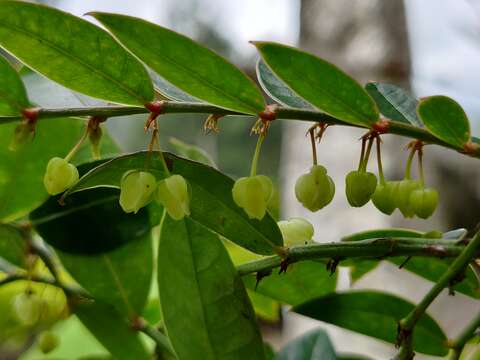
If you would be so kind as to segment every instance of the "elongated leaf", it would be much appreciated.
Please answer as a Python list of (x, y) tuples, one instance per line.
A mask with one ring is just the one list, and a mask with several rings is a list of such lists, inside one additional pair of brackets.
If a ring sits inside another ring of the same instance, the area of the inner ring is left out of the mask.
[(18, 229), (10, 225), (0, 223), (0, 259), (4, 258), (3, 259), (9, 262), (13, 265), (23, 268), (25, 267), (25, 260), (27, 253), (27, 246), (26, 242), (21, 233)]
[(230, 63), (215, 53), (184, 36), (167, 29), (140, 19), (122, 15), (94, 12), (89, 15), (92, 15), (111, 31), (118, 40), (162, 77), (175, 86), (194, 97), (220, 107), (248, 114), (256, 114), (264, 109), (265, 104), (261, 93), (252, 80)]
[(248, 295), (254, 309), (256, 316), (263, 320), (271, 322), (278, 322), (280, 318), (281, 307), (280, 303), (275, 300), (271, 298), (249, 289), (247, 289)]
[(370, 272), (374, 270), (379, 266), (381, 261), (377, 260), (347, 260), (346, 263), (342, 262), (342, 266), (348, 265), (350, 269), (350, 276), (352, 284), (353, 284), (365, 275)]
[(74, 309), (75, 313), (81, 321), (105, 348), (118, 360), (147, 360), (151, 359), (151, 355), (147, 351), (144, 345), (140, 339), (139, 334), (129, 326), (127, 319), (118, 312), (112, 307), (95, 300), (95, 303), (77, 304)]
[(277, 76), (290, 88), (309, 103), (323, 111), (346, 122), (359, 125), (371, 125), (379, 119), (379, 112), (374, 101), (362, 87), (352, 78), (332, 64), (313, 55), (294, 48), (279, 44), (268, 42), (254, 42), (265, 62), (273, 72)]
[(320, 359), (325, 360), (337, 360), (334, 348), (326, 332), (320, 329), (316, 329), (308, 332), (301, 336), (291, 341), (279, 352), (275, 358), (275, 360), (316, 360)]
[[(163, 153), (172, 173), (184, 176), (188, 181), (191, 187), (191, 218), (239, 245), (257, 253), (267, 255), (273, 253), (275, 248), (283, 245), (283, 239), (276, 223), (268, 213), (261, 221), (249, 219), (243, 210), (234, 203), (231, 192), (233, 185), (233, 180), (214, 169), (204, 165), (180, 158), (168, 153)], [(145, 151), (119, 157), (99, 166), (83, 176), (75, 186), (70, 190), (69, 194), (95, 187), (119, 187), (121, 178), (126, 171), (133, 169), (145, 169), (149, 164), (148, 169), (158, 180), (165, 177), (164, 167), (158, 153), (152, 153), (149, 158)]]
[[(330, 276), (325, 267), (325, 263), (313, 261), (303, 261), (290, 266), (286, 273), (282, 274), (274, 273), (262, 279), (255, 290), (257, 292), (286, 304), (294, 306), (322, 296), (335, 291), (337, 279), (336, 273)], [(250, 275), (242, 277), (248, 289), (255, 289), (256, 280), (255, 275)]]
[(260, 58), (257, 62), (256, 71), (258, 80), (263, 90), (274, 100), (280, 104), (294, 108), (298, 108), (313, 109), (312, 105), (311, 105), (292, 91), (286, 84), (277, 77)]
[(44, 6), (25, 2), (4, 0), (0, 9), (0, 46), (12, 54), (25, 64), (49, 78), (76, 91), (105, 100), (122, 104), (141, 105), (153, 99), (153, 86), (144, 67), (103, 30), (84, 20), (58, 10)]
[(36, 230), (51, 246), (68, 253), (90, 255), (108, 252), (129, 242), (137, 240), (149, 234), (150, 230), (150, 223), (146, 208), (142, 208), (137, 214), (126, 214), (119, 205), (119, 190), (100, 188), (78, 193), (66, 199), (65, 205), (60, 205), (57, 197), (52, 197), (40, 207), (31, 213), (30, 218)]
[[(413, 309), (414, 305), (398, 297), (384, 293), (369, 291), (351, 291), (351, 292), (332, 294), (295, 307), (293, 311), (313, 318), (395, 344), (397, 333), (397, 322), (405, 316)], [(436, 322), (429, 315), (424, 314), (416, 326), (413, 336), (413, 346), (415, 351), (438, 356), (446, 355), (447, 351), (445, 346), (446, 336)]]
[(421, 100), (417, 108), (418, 115), (430, 132), (440, 139), (452, 145), (461, 147), (470, 140), (470, 126), (468, 118), (461, 106), (457, 102), (450, 98), (445, 96), (432, 96)]
[(0, 116), (13, 116), (21, 114), (21, 110), (27, 108), (29, 104), (25, 87), (19, 75), (6, 59), (0, 56)]
[(158, 280), (161, 306), (167, 331), (175, 351), (180, 359), (217, 359), (265, 359), (263, 345), (253, 310), (242, 282), (218, 236), (188, 218), (176, 222), (167, 215), (163, 222), (158, 254)]
[(375, 101), (381, 113), (389, 119), (406, 123), (413, 124), (411, 125), (422, 127), (423, 125), (417, 115), (416, 110), (418, 104), (418, 100), (399, 87), (389, 84), (374, 82), (369, 82), (365, 87), (366, 90)]
[(118, 189), (95, 189), (79, 193), (67, 199), (69, 203), (63, 207), (58, 204), (56, 199), (52, 198), (45, 204), (30, 215), (35, 228), (45, 241), (56, 248), (62, 263), (76, 281), (96, 298), (115, 306), (120, 312), (132, 316), (140, 314), (146, 302), (152, 273), (152, 249), (149, 217), (145, 209), (134, 215), (124, 213), (118, 204)]
[[(76, 119), (68, 119), (60, 118), (53, 121), (38, 122), (34, 139), (24, 144), (17, 151), (11, 151), (8, 147), (12, 140), (16, 124), (12, 123), (0, 126), (0, 221), (12, 221), (25, 215), (45, 201), (48, 196), (43, 184), (44, 173), (48, 162), (54, 156), (64, 157), (79, 139), (84, 129), (84, 121)], [(91, 158), (90, 150), (87, 143), (73, 159), (73, 162), (77, 164)], [(111, 153), (105, 149), (112, 149), (112, 142), (105, 133), (101, 145), (101, 153)]]

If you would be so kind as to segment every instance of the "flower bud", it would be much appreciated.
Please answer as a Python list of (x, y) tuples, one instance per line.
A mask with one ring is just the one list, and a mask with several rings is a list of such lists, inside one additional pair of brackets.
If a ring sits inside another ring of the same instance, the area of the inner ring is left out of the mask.
[(261, 220), (265, 215), (268, 204), (273, 194), (273, 185), (270, 179), (264, 175), (256, 175), (258, 176), (247, 177), (243, 177), (237, 180), (234, 185), (232, 191), (233, 201), (246, 212), (249, 218)]
[(281, 232), (286, 246), (299, 245), (311, 242), (314, 234), (314, 228), (312, 224), (307, 220), (303, 218), (293, 218), (291, 219), (277, 222)]
[(415, 214), (422, 219), (426, 219), (430, 217), (434, 212), (437, 206), (438, 202), (438, 193), (435, 189), (429, 188), (423, 188), (412, 191), (410, 195), (410, 203)]
[(38, 337), (37, 343), (41, 352), (45, 354), (49, 353), (59, 346), (60, 341), (57, 335), (50, 331), (43, 331)]
[(370, 172), (360, 171), (351, 171), (346, 178), (346, 196), (348, 201), (351, 206), (356, 207), (360, 207), (366, 204), (370, 200), (376, 189), (377, 185), (377, 180), (376, 175)]
[(314, 212), (319, 210), (329, 204), (333, 199), (335, 192), (335, 186), (331, 178), (327, 174), (325, 167), (318, 165), (313, 165), (309, 173), (301, 175), (298, 179), (295, 185), (295, 193), (298, 201), (306, 208)]
[(397, 190), (399, 182), (395, 181), (389, 181), (384, 184), (379, 184), (376, 189), (371, 199), (376, 208), (384, 214), (391, 215), (394, 211), (396, 209), (395, 194)]
[(405, 179), (400, 181), (397, 188), (395, 197), (395, 201), (399, 210), (400, 210), (403, 216), (407, 218), (412, 218), (415, 214), (414, 208), (411, 203), (410, 198), (411, 193), (416, 190), (421, 188), (421, 183), (417, 180)]
[(53, 157), (48, 163), (44, 177), (44, 185), (47, 191), (51, 195), (55, 195), (59, 194), (63, 192), (72, 186), (79, 178), (79, 174), (77, 168), (72, 164), (68, 163), (65, 159), (57, 157)]
[(151, 173), (142, 171), (132, 170), (134, 171), (129, 171), (124, 174), (121, 181), (119, 204), (126, 213), (136, 213), (151, 201), (156, 187), (156, 179)]
[(23, 292), (16, 295), (12, 300), (12, 311), (20, 323), (26, 326), (32, 326), (36, 324), (40, 319), (43, 310), (46, 305), (44, 301), (41, 297), (36, 294), (32, 292)]
[(157, 186), (157, 190), (155, 194), (157, 202), (163, 206), (171, 217), (175, 220), (180, 220), (190, 215), (190, 196), (187, 181), (180, 175), (173, 175), (158, 182)]

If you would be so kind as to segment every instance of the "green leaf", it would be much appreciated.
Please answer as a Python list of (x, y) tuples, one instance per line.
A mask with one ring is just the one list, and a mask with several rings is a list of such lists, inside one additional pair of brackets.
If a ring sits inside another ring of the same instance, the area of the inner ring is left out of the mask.
[[(354, 283), (368, 273), (376, 269), (380, 264), (380, 260), (357, 260), (349, 261), (347, 260), (350, 270), (350, 275), (352, 283)], [(342, 266), (346, 265), (343, 261)]]
[(211, 157), (206, 151), (199, 147), (195, 145), (191, 145), (184, 142), (176, 138), (172, 137), (169, 140), (169, 144), (173, 147), (177, 155), (209, 166), (215, 167), (215, 163)]
[[(13, 123), (0, 126), (0, 221), (9, 222), (24, 216), (47, 199), (48, 195), (43, 184), (44, 173), (48, 162), (54, 156), (64, 157), (76, 143), (84, 130), (85, 121), (77, 119), (60, 118), (50, 121), (38, 121), (36, 128), (36, 133), (34, 139), (24, 144), (17, 151), (11, 151), (8, 147), (11, 142), (17, 124)], [(90, 150), (87, 143), (74, 158), (73, 162), (77, 164), (91, 158)], [(101, 144), (102, 154), (106, 148), (111, 149), (112, 144), (109, 135), (105, 134)]]
[(141, 105), (153, 99), (153, 86), (144, 66), (103, 30), (89, 22), (53, 8), (25, 2), (4, 0), (0, 9), (0, 46), (16, 57), (25, 64), (49, 78), (71, 89), (94, 97), (121, 104)]
[(176, 222), (167, 215), (163, 222), (158, 254), (158, 279), (160, 299), (165, 325), (172, 344), (179, 358), (184, 360), (201, 358), (206, 360), (211, 359), (265, 359), (262, 339), (256, 322), (254, 313), (241, 279), (237, 273), (225, 249), (217, 235), (188, 218)]
[(20, 115), (22, 110), (29, 107), (29, 103), (25, 87), (19, 75), (6, 59), (0, 55), (0, 116), (11, 116)]
[(421, 100), (417, 108), (418, 115), (430, 132), (440, 139), (451, 145), (458, 147), (463, 147), (470, 139), (470, 126), (468, 118), (461, 106), (454, 100), (446, 96), (431, 96)]
[(422, 127), (423, 125), (417, 115), (416, 110), (419, 101), (402, 89), (394, 85), (390, 84), (374, 82), (368, 82), (365, 87), (366, 90), (375, 101), (381, 113), (386, 117), (392, 120), (407, 123), (415, 126)]
[(21, 231), (13, 226), (8, 224), (0, 224), (0, 259), (4, 259), (13, 265), (23, 268), (25, 267), (25, 259), (28, 250), (26, 241), (22, 235)]
[(379, 117), (379, 112), (374, 101), (362, 87), (354, 79), (332, 64), (313, 55), (291, 47), (271, 42), (254, 42), (263, 59), (276, 76), (280, 78), (286, 85), (312, 105), (329, 114), (351, 124), (367, 126), (376, 122)]
[[(179, 174), (186, 178), (191, 187), (191, 200), (190, 204), (191, 218), (235, 243), (256, 253), (267, 255), (274, 253), (275, 248), (283, 245), (283, 239), (274, 219), (268, 213), (261, 221), (249, 219), (243, 210), (234, 203), (231, 192), (234, 182), (231, 178), (208, 166), (177, 157), (168, 153), (163, 153), (173, 174)], [(140, 152), (119, 157), (99, 166), (83, 176), (75, 186), (68, 192), (71, 193), (95, 187), (119, 187), (121, 178), (126, 171), (134, 169), (146, 169), (146, 165), (149, 164), (148, 170), (159, 180), (165, 177), (165, 173), (159, 153), (155, 152), (150, 155), (150, 159), (147, 163), (148, 152)]]
[(280, 318), (280, 314), (281, 310), (280, 303), (270, 298), (252, 290), (247, 289), (248, 296), (252, 304), (256, 315), (263, 320), (271, 322), (278, 322)]
[(106, 349), (114, 356), (116, 360), (147, 360), (151, 359), (151, 355), (147, 351), (138, 334), (129, 324), (124, 316), (123, 316), (112, 307), (97, 301), (90, 303), (80, 303), (75, 305), (74, 311), (80, 320)]
[(92, 189), (77, 194), (66, 200), (70, 202), (62, 208), (54, 197), (30, 215), (36, 230), (46, 242), (55, 247), (63, 265), (76, 281), (96, 298), (113, 305), (121, 312), (133, 316), (140, 314), (146, 302), (151, 281), (153, 257), (148, 212), (144, 209), (135, 215), (124, 213), (118, 204), (118, 189)]
[(334, 348), (326, 332), (320, 329), (316, 329), (306, 333), (299, 337), (291, 341), (279, 352), (275, 358), (275, 360), (337, 360)]
[[(330, 276), (325, 267), (325, 263), (313, 261), (303, 261), (292, 265), (288, 268), (287, 272), (283, 274), (279, 274), (275, 272), (261, 280), (256, 289), (256, 292), (286, 304), (294, 306), (322, 296), (335, 291), (337, 279), (336, 273)], [(244, 282), (249, 289), (255, 289), (256, 281), (255, 275), (248, 275), (243, 277)]]
[(398, 228), (390, 228), (386, 229), (377, 229), (364, 231), (345, 236), (340, 241), (358, 241), (371, 239), (384, 238), (418, 238), (422, 237), (425, 233), (415, 230), (406, 229)]
[(294, 108), (313, 109), (311, 105), (292, 91), (286, 84), (277, 77), (260, 58), (257, 62), (256, 71), (258, 80), (263, 90), (275, 101), (282, 105)]
[(97, 12), (89, 13), (98, 20), (124, 45), (163, 78), (178, 88), (194, 97), (222, 108), (254, 115), (262, 111), (265, 106), (262, 94), (253, 81), (233, 65), (217, 54), (182, 35), (162, 27), (137, 18), (121, 15)]
[[(398, 297), (384, 293), (369, 291), (353, 291), (328, 295), (297, 306), (292, 310), (298, 313), (366, 335), (392, 343), (396, 343), (397, 329), (397, 323), (413, 309), (414, 305)], [(442, 356), (447, 354), (446, 343), (446, 336), (436, 322), (428, 314), (424, 314), (416, 325), (413, 335), (413, 347), (415, 351), (431, 355)]]
[(119, 193), (117, 189), (100, 188), (77, 193), (66, 199), (64, 205), (60, 205), (57, 197), (51, 197), (41, 206), (30, 214), (30, 218), (36, 231), (53, 247), (68, 253), (90, 255), (108, 252), (129, 242), (137, 240), (149, 235), (151, 227), (147, 209), (143, 208), (136, 214), (126, 214), (119, 205)]

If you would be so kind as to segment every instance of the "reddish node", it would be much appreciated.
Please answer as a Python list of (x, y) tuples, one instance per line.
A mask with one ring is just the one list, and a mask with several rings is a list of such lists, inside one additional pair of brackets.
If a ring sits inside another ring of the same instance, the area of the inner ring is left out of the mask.
[(152, 101), (154, 102), (149, 102), (144, 104), (145, 108), (151, 112), (153, 114), (157, 116), (163, 113), (164, 111), (164, 105), (163, 101)]
[(276, 111), (278, 107), (277, 105), (268, 105), (263, 111), (259, 113), (259, 117), (264, 121), (272, 121), (276, 119), (277, 118), (277, 114)]
[(377, 133), (382, 134), (388, 133), (389, 129), (390, 122), (389, 121), (385, 119), (381, 119), (372, 125), (372, 129), (377, 132)]
[(36, 123), (36, 122), (38, 119), (40, 111), (40, 108), (26, 108), (21, 111), (23, 116), (27, 121), (28, 123), (32, 124)]

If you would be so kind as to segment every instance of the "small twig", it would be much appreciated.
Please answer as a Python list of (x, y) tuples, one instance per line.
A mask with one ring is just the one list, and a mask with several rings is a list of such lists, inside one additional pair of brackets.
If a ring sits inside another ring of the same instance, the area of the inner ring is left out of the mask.
[(171, 355), (173, 355), (176, 359), (176, 355), (167, 336), (166, 336), (161, 332), (157, 330), (157, 329), (141, 317), (137, 322), (137, 330), (142, 332), (151, 338), (156, 344), (159, 348), (167, 352)]
[[(415, 326), (420, 319), (424, 314), (429, 305), (433, 302), (443, 289), (449, 286), (453, 279), (456, 279), (464, 271), (470, 261), (478, 254), (478, 250), (480, 247), (480, 231), (474, 237), (455, 260), (452, 263), (448, 269), (439, 279), (425, 296), (409, 314), (399, 322), (399, 345), (401, 345), (400, 353), (407, 351), (411, 344), (408, 343)], [(412, 354), (413, 356), (413, 350), (410, 350)], [(404, 357), (403, 359), (408, 359), (408, 357)]]

